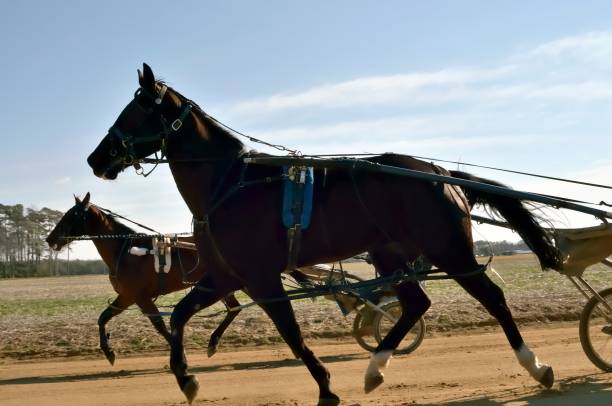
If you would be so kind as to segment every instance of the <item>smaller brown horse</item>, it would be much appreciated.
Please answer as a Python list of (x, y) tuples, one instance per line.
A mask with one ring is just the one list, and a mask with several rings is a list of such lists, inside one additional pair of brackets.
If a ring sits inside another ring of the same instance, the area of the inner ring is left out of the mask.
[[(170, 335), (154, 301), (157, 296), (187, 288), (191, 284), (202, 278), (202, 267), (198, 267), (197, 252), (183, 249), (172, 249), (170, 270), (161, 277), (155, 270), (153, 255), (140, 256), (131, 255), (127, 252), (133, 246), (151, 249), (153, 244), (150, 238), (137, 238), (135, 231), (121, 223), (100, 208), (90, 203), (90, 196), (88, 192), (82, 201), (75, 196), (75, 205), (65, 213), (60, 221), (46, 239), (49, 246), (58, 251), (71, 240), (67, 237), (92, 236), (119, 236), (115, 238), (101, 238), (92, 240), (109, 270), (109, 278), (114, 290), (118, 295), (112, 303), (100, 314), (98, 321), (101, 349), (110, 363), (114, 364), (116, 355), (109, 342), (110, 334), (106, 334), (106, 325), (111, 318), (119, 314), (135, 302), (157, 330), (169, 343)], [(228, 309), (226, 317), (212, 334), (208, 346), (208, 357), (214, 355), (222, 335), (227, 327), (240, 311), (240, 304), (232, 294), (222, 300)], [(184, 242), (193, 242), (192, 238), (180, 238)]]

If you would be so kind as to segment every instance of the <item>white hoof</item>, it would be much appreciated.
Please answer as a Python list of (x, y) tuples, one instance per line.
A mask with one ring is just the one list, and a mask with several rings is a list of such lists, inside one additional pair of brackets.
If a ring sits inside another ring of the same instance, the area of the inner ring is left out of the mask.
[(520, 348), (514, 352), (519, 362), (536, 381), (548, 388), (552, 387), (554, 380), (553, 368), (546, 364), (541, 364), (535, 354), (523, 343)]
[(379, 386), (384, 382), (384, 373), (381, 371), (388, 367), (393, 351), (389, 350), (381, 351), (372, 355), (365, 376), (365, 382), (364, 389), (367, 394)]

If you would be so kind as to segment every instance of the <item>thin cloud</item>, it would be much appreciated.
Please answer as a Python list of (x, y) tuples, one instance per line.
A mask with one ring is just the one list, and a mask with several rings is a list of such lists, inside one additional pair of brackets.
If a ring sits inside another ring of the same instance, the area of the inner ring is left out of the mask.
[[(299, 92), (278, 94), (239, 102), (230, 108), (230, 112), (237, 115), (249, 115), (272, 114), (290, 110), (317, 110), (385, 105), (401, 105), (406, 106), (442, 104), (452, 102), (475, 104), (495, 102), (520, 103), (526, 100), (553, 102), (579, 101), (588, 102), (612, 99), (612, 82), (607, 75), (592, 71), (594, 66), (612, 71), (612, 32), (600, 32), (575, 35), (544, 43), (508, 57), (500, 66), (491, 68), (479, 67), (449, 68), (433, 71), (411, 72), (381, 76), (369, 76), (341, 82), (321, 85)], [(584, 77), (584, 71), (592, 72), (592, 77)]]
[(537, 58), (555, 58), (572, 56), (590, 60), (595, 60), (612, 62), (612, 33), (608, 32), (590, 32), (581, 34), (565, 37), (541, 44), (526, 52), (517, 55), (518, 59)]
[(65, 176), (67, 177), (62, 177), (55, 180), (54, 183), (57, 185), (63, 185), (71, 182), (72, 181), (71, 177)]
[(451, 86), (460, 86), (471, 83), (491, 80), (505, 75), (513, 69), (510, 65), (494, 69), (475, 68), (449, 69), (431, 72), (422, 72), (380, 76), (365, 77), (343, 82), (318, 86), (301, 92), (290, 94), (278, 94), (262, 98), (240, 102), (235, 105), (232, 110), (237, 113), (245, 113), (272, 112), (281, 110), (311, 107), (348, 107), (362, 105), (388, 103), (404, 99), (424, 89), (430, 89), (443, 88)]

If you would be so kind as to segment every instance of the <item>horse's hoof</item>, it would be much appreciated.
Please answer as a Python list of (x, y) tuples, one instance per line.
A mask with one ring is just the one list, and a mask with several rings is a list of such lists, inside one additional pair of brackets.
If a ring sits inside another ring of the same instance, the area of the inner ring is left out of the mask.
[(369, 393), (375, 389), (379, 386), (384, 382), (384, 378), (382, 374), (377, 374), (379, 375), (366, 375), (365, 381), (364, 390), (366, 394)]
[(189, 404), (191, 404), (197, 395), (199, 388), (199, 383), (197, 379), (194, 375), (186, 375), (185, 378), (185, 382), (181, 389), (185, 396)]
[(209, 346), (207, 349), (207, 354), (209, 358), (216, 354), (217, 351), (217, 347), (215, 346)]
[(319, 399), (318, 404), (317, 406), (337, 406), (340, 404), (340, 400), (337, 396), (333, 395), (336, 397), (321, 398)]
[(548, 365), (544, 374), (539, 380), (540, 383), (548, 389), (549, 389), (553, 386), (554, 380), (554, 375), (553, 368), (549, 366)]
[(109, 363), (113, 366), (116, 358), (115, 352), (111, 350), (107, 351), (104, 351), (104, 354)]

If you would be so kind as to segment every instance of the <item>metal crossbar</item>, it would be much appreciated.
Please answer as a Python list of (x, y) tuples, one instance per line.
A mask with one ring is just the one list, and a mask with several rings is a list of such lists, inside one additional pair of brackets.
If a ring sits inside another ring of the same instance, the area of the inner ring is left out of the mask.
[(317, 168), (334, 168), (404, 176), (420, 180), (439, 182), (459, 186), (503, 196), (543, 203), (558, 208), (563, 208), (593, 215), (601, 219), (608, 218), (612, 219), (612, 213), (604, 210), (592, 208), (571, 202), (571, 201), (539, 194), (515, 190), (505, 187), (496, 186), (479, 182), (403, 168), (380, 164), (361, 159), (321, 159), (297, 157), (250, 157), (244, 159), (244, 163), (251, 163), (275, 166), (292, 165), (311, 166)]
[[(255, 300), (249, 303), (235, 307), (226, 310), (229, 311), (240, 310), (261, 304), (306, 299), (329, 295), (334, 296), (340, 294), (350, 295), (364, 301), (359, 292), (366, 290), (373, 290), (377, 288), (392, 284), (396, 284), (404, 282), (417, 282), (430, 280), (459, 279), (476, 275), (485, 272), (488, 267), (488, 263), (470, 272), (456, 275), (443, 275), (441, 270), (436, 269), (425, 272), (399, 273), (385, 277), (379, 277), (374, 279), (352, 283), (342, 282), (334, 284), (325, 284), (318, 286), (293, 289), (287, 292), (287, 296)], [(226, 311), (221, 311), (205, 316), (208, 317), (213, 317), (226, 312)], [(200, 289), (208, 291), (210, 289), (196, 285), (195, 284), (194, 289)]]

